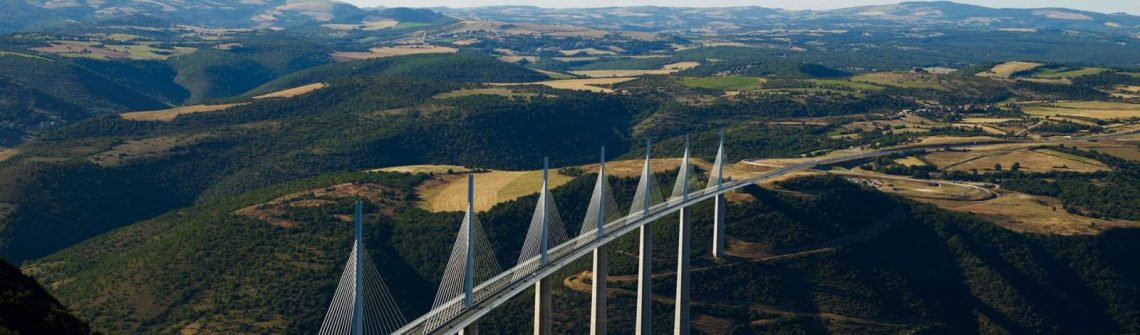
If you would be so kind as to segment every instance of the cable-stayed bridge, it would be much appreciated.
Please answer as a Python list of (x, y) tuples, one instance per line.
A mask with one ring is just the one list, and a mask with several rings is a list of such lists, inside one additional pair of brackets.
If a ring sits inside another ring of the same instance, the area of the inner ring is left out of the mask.
[(689, 334), (691, 328), (689, 306), (691, 225), (687, 208), (693, 204), (711, 199), (715, 201), (712, 251), (714, 258), (723, 256), (725, 248), (725, 193), (772, 178), (821, 165), (826, 165), (936, 147), (889, 150), (809, 161), (783, 167), (743, 180), (724, 179), (725, 150), (723, 135), (707, 183), (699, 181), (690, 162), (688, 138), (676, 181), (667, 194), (657, 185), (651, 165), (650, 143), (647, 142), (645, 161), (633, 202), (628, 208), (619, 208), (607, 180), (604, 148), (593, 193), (580, 232), (574, 237), (568, 236), (546, 181), (548, 166), (544, 163), (544, 181), (519, 259), (514, 267), (502, 270), (474, 210), (474, 175), (468, 175), (468, 205), (430, 312), (410, 322), (406, 322), (368, 256), (360, 239), (360, 208), (358, 203), (356, 241), (319, 334), (477, 334), (479, 318), (531, 287), (535, 288), (534, 315), (534, 334), (552, 334), (551, 274), (588, 254), (592, 254), (592, 287), (590, 327), (591, 335), (607, 333), (606, 304), (607, 243), (634, 231), (640, 235), (636, 318), (635, 329), (637, 334), (651, 334), (651, 222), (673, 213), (679, 213), (679, 227), (675, 299), (674, 334)]

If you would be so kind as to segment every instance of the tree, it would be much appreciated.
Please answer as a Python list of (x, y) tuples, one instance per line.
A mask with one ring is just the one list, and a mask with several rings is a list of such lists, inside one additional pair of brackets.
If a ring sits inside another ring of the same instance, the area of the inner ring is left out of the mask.
[(994, 171), (1002, 171), (1002, 165), (999, 163), (995, 163), (994, 166)]
[(1011, 171), (1016, 172), (1020, 170), (1020, 166), (1019, 162), (1014, 162), (1011, 167)]

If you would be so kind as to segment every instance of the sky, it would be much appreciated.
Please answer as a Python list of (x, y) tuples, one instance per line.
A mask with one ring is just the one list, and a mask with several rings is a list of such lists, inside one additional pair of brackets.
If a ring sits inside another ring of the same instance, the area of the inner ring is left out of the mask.
[[(473, 7), (495, 5), (528, 5), (542, 7), (567, 8), (657, 5), (662, 6), (695, 7), (754, 6), (800, 10), (805, 9), (830, 9), (873, 4), (888, 4), (897, 3), (904, 0), (717, 0), (534, 0), (341, 0), (358, 6), (371, 7), (381, 6), (388, 7)], [(1057, 7), (1077, 9), (1107, 13), (1124, 12), (1140, 16), (1140, 0), (957, 0), (956, 2), (973, 4), (998, 8), (1024, 8)]]

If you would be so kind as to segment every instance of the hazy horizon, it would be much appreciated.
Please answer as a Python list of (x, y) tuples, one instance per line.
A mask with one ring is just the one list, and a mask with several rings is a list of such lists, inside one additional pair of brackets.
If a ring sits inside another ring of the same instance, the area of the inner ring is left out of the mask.
[[(508, 5), (525, 5), (549, 8), (623, 7), (633, 6), (700, 7), (755, 6), (793, 10), (822, 10), (871, 5), (894, 4), (906, 1), (892, 0), (803, 0), (790, 3), (786, 1), (770, 0), (711, 0), (698, 3), (676, 0), (621, 0), (617, 1), (595, 0), (566, 1), (546, 0), (528, 0), (522, 1), (500, 0), (341, 0), (361, 7), (448, 7), (457, 8)], [(1033, 8), (1056, 7), (1105, 13), (1125, 12), (1134, 15), (1140, 15), (1140, 1), (1130, 0), (1102, 0), (1084, 1), (1062, 0), (960, 0), (953, 2), (997, 8)]]

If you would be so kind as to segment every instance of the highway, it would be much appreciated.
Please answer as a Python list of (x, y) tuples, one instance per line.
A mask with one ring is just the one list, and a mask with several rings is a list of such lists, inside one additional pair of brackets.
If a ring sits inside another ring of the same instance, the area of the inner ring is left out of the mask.
[[(1003, 141), (908, 146), (844, 156), (807, 161), (778, 168), (744, 180), (726, 181), (721, 188), (708, 188), (690, 193), (687, 200), (675, 199), (653, 206), (648, 215), (633, 214), (605, 224), (607, 235), (599, 239), (591, 234), (576, 237), (550, 249), (551, 255), (558, 254), (562, 257), (551, 258), (547, 265), (538, 267), (534, 274), (514, 280), (514, 269), (533, 268), (532, 261), (520, 264), (481, 284), (475, 288), (475, 302), (471, 308), (462, 309), (463, 296), (461, 296), (413, 321), (394, 334), (449, 334), (454, 333), (475, 322), (490, 311), (530, 288), (542, 278), (549, 276), (582, 257), (590, 254), (593, 250), (658, 219), (699, 202), (708, 200), (718, 195), (791, 173), (821, 166), (856, 161), (902, 153), (923, 152), (947, 148), (958, 148), (999, 143), (1018, 143), (1019, 141)], [(1033, 141), (1052, 144), (1090, 139), (1106, 139), (1129, 135), (1137, 132), (1122, 133), (1054, 141)]]

